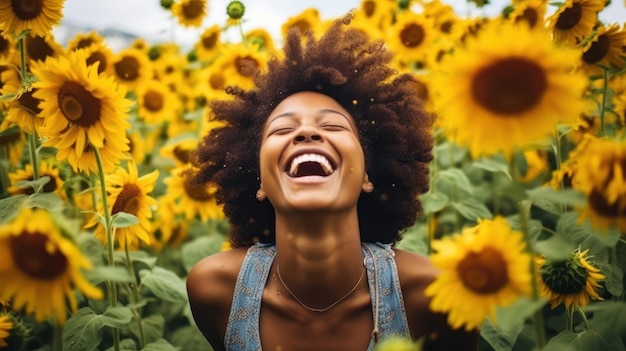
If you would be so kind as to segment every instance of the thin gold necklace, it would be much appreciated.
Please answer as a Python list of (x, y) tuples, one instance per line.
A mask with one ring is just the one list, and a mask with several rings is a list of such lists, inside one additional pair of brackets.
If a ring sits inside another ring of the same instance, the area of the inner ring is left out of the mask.
[(280, 281), (282, 285), (289, 293), (301, 306), (310, 311), (314, 312), (318, 312), (320, 313), (329, 310), (334, 307), (353, 293), (357, 288), (361, 282), (365, 274), (365, 267), (363, 270), (357, 282), (354, 287), (343, 296), (336, 301), (330, 305), (324, 308), (316, 308), (310, 307), (305, 304), (288, 288), (283, 279), (280, 273), (280, 270), (278, 262), (276, 262), (277, 274)]

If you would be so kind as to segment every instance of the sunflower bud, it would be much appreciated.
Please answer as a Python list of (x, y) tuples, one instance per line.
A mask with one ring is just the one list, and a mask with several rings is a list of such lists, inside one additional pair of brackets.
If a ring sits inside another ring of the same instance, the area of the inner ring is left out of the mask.
[(227, 11), (226, 11), (229, 18), (234, 20), (238, 20), (242, 18), (245, 12), (245, 7), (243, 3), (239, 1), (231, 1), (227, 6)]
[(160, 3), (161, 7), (167, 10), (169, 10), (172, 6), (174, 2), (174, 0), (160, 0)]
[[(25, 350), (26, 345), (28, 340), (29, 340), (30, 328), (26, 327), (23, 321), (10, 313), (5, 315), (0, 315), (0, 320), (4, 317), (8, 317), (8, 321), (13, 325), (9, 330), (7, 330), (10, 334), (4, 341), (6, 345), (7, 350)], [(1, 345), (0, 343), (0, 348), (4, 348)]]
[(411, 2), (411, 0), (398, 0), (398, 5), (399, 9), (403, 10), (407, 10), (410, 6)]

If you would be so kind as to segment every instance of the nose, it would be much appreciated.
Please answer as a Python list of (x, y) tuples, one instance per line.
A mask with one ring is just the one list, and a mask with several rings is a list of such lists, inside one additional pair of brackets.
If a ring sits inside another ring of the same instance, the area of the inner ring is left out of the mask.
[(322, 141), (323, 139), (322, 137), (315, 128), (309, 127), (302, 127), (294, 137), (293, 142), (294, 144), (312, 142), (318, 141)]

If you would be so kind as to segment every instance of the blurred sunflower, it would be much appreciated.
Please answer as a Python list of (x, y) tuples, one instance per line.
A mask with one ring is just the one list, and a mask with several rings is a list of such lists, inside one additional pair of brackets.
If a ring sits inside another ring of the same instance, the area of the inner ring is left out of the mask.
[(137, 98), (137, 114), (139, 118), (149, 125), (159, 125), (176, 117), (181, 113), (182, 107), (176, 95), (163, 82), (153, 79), (148, 83), (139, 87), (136, 92)]
[(154, 238), (155, 242), (154, 246), (159, 250), (169, 247), (177, 247), (181, 245), (183, 241), (187, 238), (189, 230), (189, 222), (181, 218), (177, 212), (175, 203), (164, 197), (158, 198), (158, 206), (159, 210), (156, 214), (154, 221), (152, 237)]
[(13, 221), (0, 227), (0, 258), (0, 274), (3, 278), (3, 282), (0, 286), (0, 298), (11, 299), (13, 309), (18, 310), (25, 308), (27, 314), (34, 314), (36, 321), (43, 321), (55, 314), (57, 323), (62, 324), (66, 321), (67, 301), (71, 311), (75, 311), (77, 307), (75, 288), (88, 298), (101, 299), (103, 295), (101, 290), (89, 283), (81, 274), (81, 269), (91, 269), (91, 263), (80, 251), (74, 242), (65, 237), (70, 234), (65, 232), (47, 211), (39, 209), (23, 209)]
[(5, 31), (0, 30), (0, 58), (4, 58), (4, 59), (8, 58), (14, 54), (16, 45), (14, 38), (11, 36), (6, 35)]
[(567, 154), (566, 159), (561, 161), (561, 166), (552, 172), (552, 178), (547, 184), (558, 190), (563, 184), (566, 187), (571, 187), (572, 181), (578, 172), (579, 166), (578, 161), (583, 154), (586, 153), (588, 148), (594, 141), (596, 139), (594, 135), (585, 133), (581, 135), (580, 139), (574, 149)]
[(194, 137), (183, 137), (182, 134), (179, 138), (171, 139), (166, 142), (159, 150), (160, 155), (169, 160), (172, 160), (174, 164), (178, 167), (188, 166), (191, 153), (197, 148), (198, 144), (198, 140)]
[(112, 50), (104, 43), (95, 43), (83, 49), (78, 49), (85, 51), (85, 55), (87, 64), (89, 66), (96, 64), (98, 64), (97, 69), (98, 74), (114, 75), (112, 62), (113, 63), (115, 56)]
[(199, 39), (194, 46), (196, 53), (201, 61), (210, 61), (214, 59), (216, 55), (219, 51), (221, 44), (221, 28), (217, 25), (213, 25), (213, 26), (206, 28), (201, 35)]
[(474, 227), (466, 229), (461, 233), (445, 237), (432, 243), (435, 253), (431, 255), (431, 262), (443, 272), (425, 290), (425, 295), (432, 298), (430, 305), (431, 311), (448, 313), (448, 324), (455, 329), (465, 326), (468, 331), (479, 327), (487, 315), (495, 320), (495, 307), (506, 306), (519, 297), (528, 295), (531, 287), (531, 276), (529, 270), (530, 256), (526, 251), (522, 233), (513, 231), (504, 217), (497, 217), (492, 220), (482, 220)]
[(196, 85), (195, 93), (200, 97), (207, 101), (218, 100), (225, 100), (233, 98), (226, 93), (225, 89), (228, 84), (227, 78), (228, 78), (226, 73), (220, 66), (212, 64), (213, 65), (208, 65), (198, 70), (196, 74), (198, 81)]
[(33, 65), (32, 71), (39, 79), (34, 85), (38, 90), (32, 95), (40, 100), (41, 116), (45, 119), (40, 133), (49, 139), (43, 145), (58, 148), (57, 160), (67, 159), (75, 170), (97, 172), (98, 168), (92, 148), (97, 148), (101, 152), (106, 172), (114, 170), (111, 166), (119, 163), (128, 147), (125, 132), (130, 126), (126, 115), (132, 103), (125, 98), (125, 90), (119, 89), (112, 77), (98, 74), (96, 66), (87, 66), (84, 50), (78, 50), (61, 57), (46, 60), (44, 64)]
[(11, 68), (6, 70), (1, 73), (1, 79), (4, 84), (0, 89), (0, 94), (4, 95), (12, 93), (17, 94), (15, 99), (8, 101), (7, 106), (7, 110), (5, 118), (9, 122), (17, 124), (24, 133), (31, 134), (37, 133), (43, 124), (43, 118), (39, 115), (42, 111), (39, 107), (40, 99), (33, 97), (37, 89), (29, 87), (23, 87), (21, 79), (16, 69)]
[[(43, 186), (42, 193), (56, 193), (60, 198), (65, 198), (64, 180), (60, 177), (58, 168), (49, 162), (41, 161), (39, 168), (39, 177), (47, 176), (51, 179)], [(31, 164), (27, 164), (23, 169), (18, 169), (8, 174), (11, 186), (7, 188), (8, 191), (11, 195), (22, 194), (30, 195), (34, 193), (34, 189), (30, 186), (24, 188), (17, 185), (18, 182), (23, 181), (30, 181), (34, 180), (33, 167)]]
[(226, 85), (237, 86), (245, 90), (250, 89), (254, 87), (254, 76), (257, 71), (264, 71), (267, 66), (268, 57), (266, 53), (259, 52), (255, 47), (249, 46), (245, 46), (241, 44), (232, 44), (223, 50), (223, 54), (213, 63), (222, 70), (226, 81)]
[(52, 34), (47, 34), (43, 36), (35, 35), (37, 36), (26, 36), (24, 45), (27, 58), (31, 61), (44, 61), (48, 58), (53, 57), (58, 57), (64, 53), (64, 49), (55, 39)]
[(563, 302), (566, 308), (575, 307), (573, 308), (588, 306), (590, 298), (596, 300), (603, 300), (598, 294), (596, 289), (602, 286), (598, 282), (605, 278), (598, 269), (587, 261), (586, 256), (589, 250), (582, 251), (577, 250), (567, 258), (562, 260), (551, 260), (541, 257), (536, 260), (539, 267), (540, 272), (538, 280), (541, 293), (549, 300), (552, 310)]
[(397, 19), (388, 29), (386, 37), (386, 42), (388, 43), (390, 50), (396, 54), (396, 59), (404, 63), (415, 62), (420, 63), (426, 61), (427, 51), (434, 38), (435, 31), (434, 26), (434, 22), (423, 14), (408, 11), (397, 14)]
[(149, 154), (150, 152), (146, 153), (146, 143), (145, 139), (146, 135), (139, 130), (135, 130), (127, 134), (127, 136), (129, 143), (129, 152), (131, 155), (133, 160), (136, 164), (141, 165)]
[(50, 32), (53, 27), (58, 24), (63, 16), (62, 12), (65, 0), (41, 0), (37, 1), (21, 0), (15, 1), (4, 1), (0, 2), (0, 22), (5, 32), (17, 35), (23, 31), (29, 29), (31, 30), (31, 35), (45, 35)]
[(396, 1), (361, 0), (358, 10), (355, 14), (354, 21), (362, 21), (370, 24), (374, 31), (382, 32), (387, 30), (390, 25), (394, 22), (394, 15), (398, 9), (398, 5)]
[(112, 64), (115, 77), (118, 82), (128, 88), (128, 90), (136, 90), (139, 86), (147, 83), (152, 77), (152, 64), (146, 53), (140, 50), (131, 47), (122, 50), (116, 55)]
[(539, 149), (534, 149), (530, 150), (525, 150), (523, 153), (524, 160), (526, 164), (525, 171), (521, 174), (520, 181), (524, 183), (528, 183), (533, 181), (549, 170), (548, 158), (548, 154), (545, 150)]
[(590, 35), (598, 22), (598, 13), (606, 7), (606, 1), (602, 0), (566, 0), (547, 20), (547, 28), (553, 35), (554, 40), (559, 43), (564, 43), (573, 45), (577, 45)]
[(506, 157), (510, 157), (515, 149), (543, 140), (552, 134), (556, 123), (572, 123), (576, 120), (584, 104), (582, 97), (587, 86), (587, 79), (584, 75), (572, 73), (572, 69), (579, 61), (578, 51), (571, 49), (558, 49), (547, 36), (521, 25), (492, 24), (480, 30), (476, 38), (468, 37), (466, 46), (459, 48), (443, 62), (431, 81), (434, 103), (440, 118), (439, 123), (452, 141), (469, 148), (473, 157), (503, 152)]
[(6, 341), (9, 336), (11, 335), (11, 331), (13, 328), (13, 324), (8, 315), (0, 315), (0, 348), (7, 347), (8, 345)]
[(98, 44), (102, 44), (105, 42), (105, 38), (96, 31), (92, 31), (88, 32), (81, 32), (77, 33), (74, 37), (69, 40), (66, 46), (68, 51), (72, 51), (76, 50), (89, 48), (90, 46)]
[[(127, 247), (131, 250), (137, 250), (140, 245), (140, 240), (147, 244), (151, 243), (149, 234), (151, 230), (150, 218), (152, 218), (152, 211), (151, 207), (157, 203), (155, 199), (148, 195), (154, 188), (160, 171), (156, 170), (138, 178), (138, 171), (136, 165), (132, 162), (127, 162), (128, 171), (121, 167), (117, 168), (114, 173), (105, 176), (106, 188), (108, 196), (108, 203), (112, 215), (121, 212), (125, 212), (136, 216), (140, 223), (127, 227), (115, 229), (115, 238), (121, 248)], [(88, 228), (98, 225), (93, 234), (105, 244), (107, 243), (106, 230), (98, 218), (94, 216), (84, 227)], [(104, 209), (101, 201), (98, 207), (98, 213), (102, 213), (108, 209)]]
[(275, 52), (275, 46), (273, 38), (271, 34), (267, 30), (262, 28), (259, 28), (246, 32), (244, 36), (246, 42), (256, 47), (259, 52)]
[(178, 20), (178, 23), (186, 27), (201, 27), (202, 24), (207, 15), (208, 9), (208, 0), (180, 0), (173, 3), (171, 10), (174, 15)]
[(595, 139), (577, 159), (578, 169), (574, 177), (573, 186), (587, 195), (587, 205), (581, 212), (581, 220), (589, 218), (594, 226), (598, 228), (606, 229), (610, 226), (615, 225), (619, 227), (622, 232), (626, 231), (626, 142), (606, 139)]
[(163, 180), (167, 187), (167, 195), (164, 196), (170, 201), (177, 204), (177, 208), (180, 213), (184, 213), (186, 219), (191, 220), (199, 216), (202, 221), (205, 222), (212, 218), (223, 219), (224, 215), (221, 206), (217, 204), (215, 198), (216, 186), (212, 185), (203, 185), (195, 186), (187, 181), (197, 170), (189, 166), (184, 166), (173, 169), (169, 177)]
[(297, 27), (304, 40), (304, 35), (307, 31), (311, 30), (315, 35), (319, 34), (319, 30), (321, 23), (319, 12), (316, 8), (307, 8), (300, 13), (294, 16), (289, 17), (281, 26), (281, 33), (283, 38), (287, 38), (286, 37), (289, 31), (293, 27)]
[(603, 25), (598, 28), (597, 32), (584, 48), (584, 52), (582, 56), (583, 68), (589, 75), (597, 75), (602, 73), (602, 69), (600, 66), (612, 67), (616, 69), (624, 68), (625, 62), (623, 57), (626, 53), (626, 28), (621, 30), (619, 25), (615, 24), (607, 27)]
[(522, 22), (527, 24), (530, 28), (545, 29), (544, 19), (547, 11), (547, 1), (541, 0), (529, 0), (525, 1), (521, 1), (515, 4), (514, 9), (510, 14), (508, 18), (515, 23), (519, 23)]
[(20, 132), (19, 128), (12, 126), (4, 120), (0, 125), (0, 148), (4, 148), (9, 162), (11, 166), (17, 167), (19, 163), (22, 158), (24, 149), (26, 142), (24, 134)]

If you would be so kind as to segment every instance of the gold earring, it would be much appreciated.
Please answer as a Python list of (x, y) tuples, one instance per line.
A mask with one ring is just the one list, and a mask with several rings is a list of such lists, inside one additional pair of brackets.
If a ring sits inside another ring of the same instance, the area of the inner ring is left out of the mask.
[(259, 189), (256, 193), (256, 197), (258, 201), (264, 201), (266, 199), (266, 195), (264, 191), (261, 189)]

